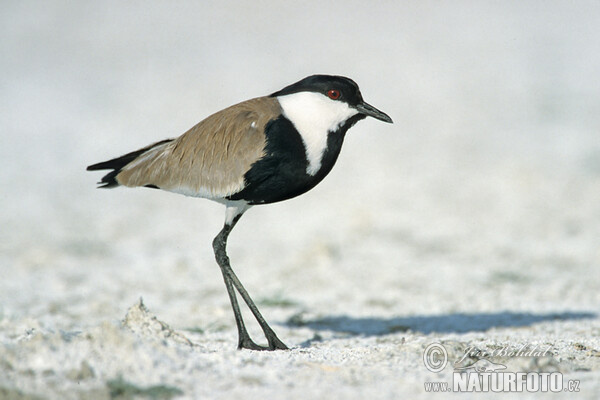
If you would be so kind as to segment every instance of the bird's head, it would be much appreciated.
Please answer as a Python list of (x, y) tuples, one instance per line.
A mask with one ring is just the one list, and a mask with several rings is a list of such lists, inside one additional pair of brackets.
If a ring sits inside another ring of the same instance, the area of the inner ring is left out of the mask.
[(286, 87), (272, 94), (271, 97), (276, 97), (279, 101), (285, 114), (292, 122), (311, 125), (315, 128), (327, 129), (327, 131), (334, 131), (347, 122), (350, 122), (350, 126), (354, 123), (369, 116), (388, 123), (394, 122), (388, 115), (374, 107), (364, 101), (358, 85), (352, 80), (343, 76), (320, 75), (312, 75)]

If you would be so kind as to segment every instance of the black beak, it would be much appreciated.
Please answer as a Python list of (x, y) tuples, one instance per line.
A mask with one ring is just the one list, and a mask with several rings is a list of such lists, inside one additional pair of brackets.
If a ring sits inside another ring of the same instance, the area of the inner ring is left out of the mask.
[(363, 101), (363, 102), (359, 103), (355, 108), (362, 114), (369, 116), (388, 123), (393, 123), (392, 119), (388, 115), (374, 107)]

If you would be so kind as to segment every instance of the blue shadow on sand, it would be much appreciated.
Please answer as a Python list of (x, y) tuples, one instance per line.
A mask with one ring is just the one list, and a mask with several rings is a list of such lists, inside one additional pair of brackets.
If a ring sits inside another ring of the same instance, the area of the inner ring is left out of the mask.
[(305, 326), (318, 331), (328, 331), (341, 332), (352, 335), (378, 336), (406, 331), (420, 332), (425, 334), (434, 333), (463, 333), (477, 331), (485, 331), (492, 328), (523, 327), (546, 321), (590, 319), (597, 318), (597, 314), (590, 312), (525, 313), (527, 312), (520, 312), (503, 311), (492, 313), (456, 313), (436, 315), (384, 318), (371, 317), (363, 318), (356, 318), (348, 316), (331, 316), (309, 320), (303, 320), (301, 316), (297, 316), (290, 319), (286, 324), (293, 326)]

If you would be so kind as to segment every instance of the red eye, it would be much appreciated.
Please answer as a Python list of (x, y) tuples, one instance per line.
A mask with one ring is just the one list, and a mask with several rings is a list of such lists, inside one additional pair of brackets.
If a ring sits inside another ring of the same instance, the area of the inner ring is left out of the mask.
[(337, 100), (340, 96), (340, 91), (336, 90), (329, 90), (327, 93), (328, 97), (334, 100)]

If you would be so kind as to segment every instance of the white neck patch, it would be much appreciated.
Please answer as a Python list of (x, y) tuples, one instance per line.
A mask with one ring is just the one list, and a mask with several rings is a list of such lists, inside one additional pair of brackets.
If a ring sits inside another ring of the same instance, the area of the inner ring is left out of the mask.
[(355, 109), (349, 107), (345, 102), (332, 100), (322, 94), (314, 92), (300, 92), (277, 97), (283, 111), (284, 116), (290, 120), (301, 135), (305, 147), (308, 164), (306, 172), (310, 175), (315, 175), (321, 167), (322, 157), (327, 146), (328, 132), (336, 130), (347, 119), (358, 113)]

